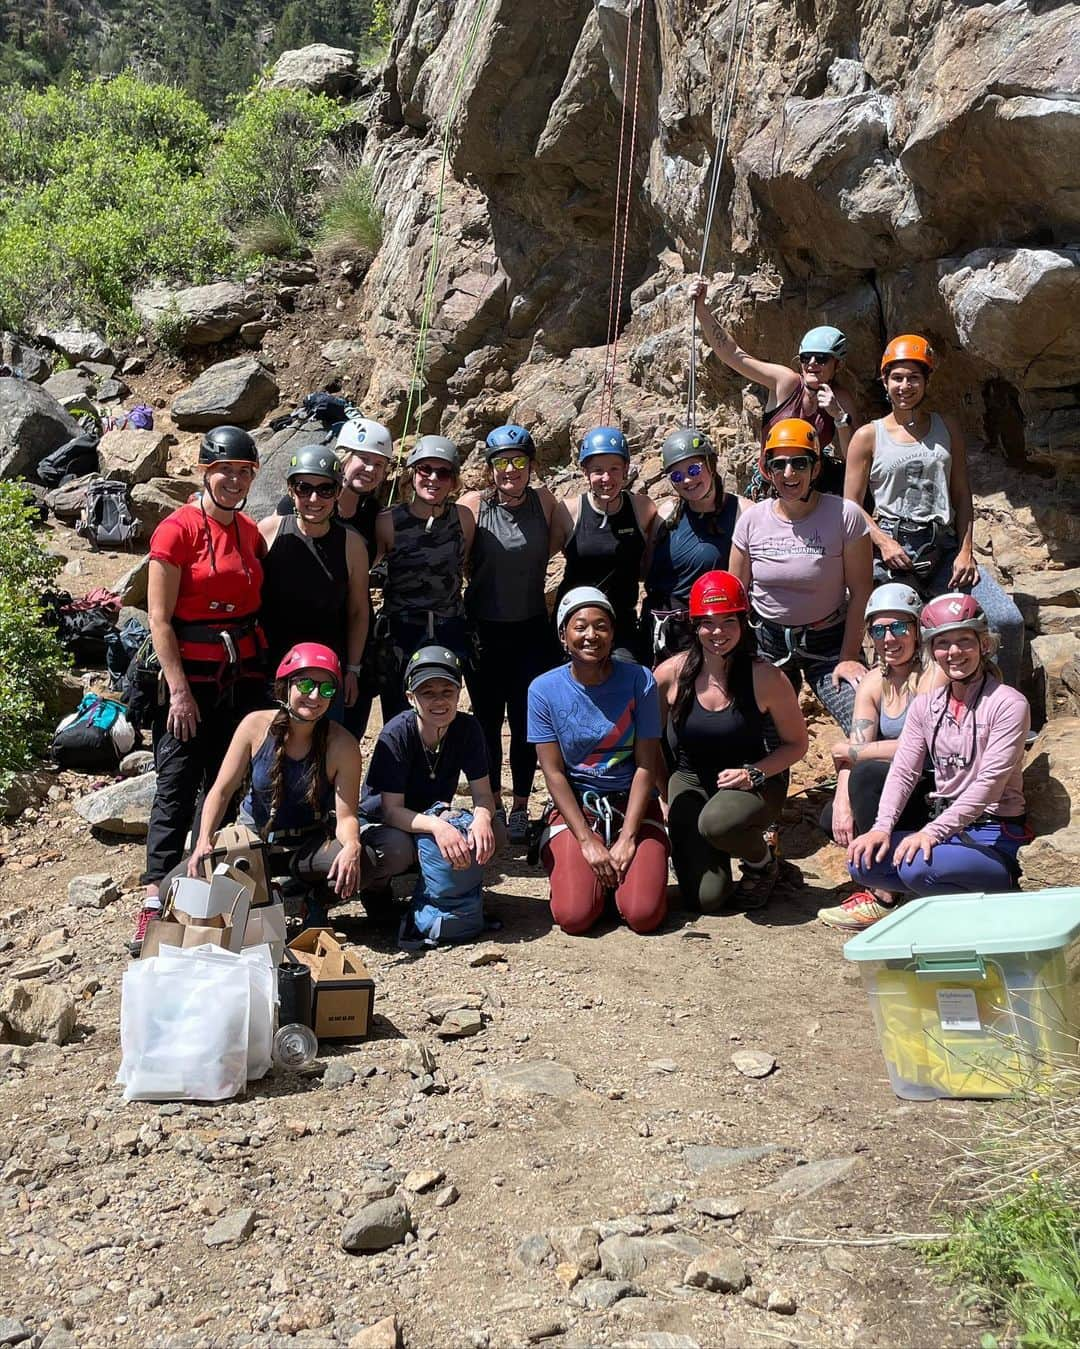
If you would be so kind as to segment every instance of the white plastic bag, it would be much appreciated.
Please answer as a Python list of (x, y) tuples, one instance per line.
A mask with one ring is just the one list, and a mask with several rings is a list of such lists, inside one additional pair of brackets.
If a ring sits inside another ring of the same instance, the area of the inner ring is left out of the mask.
[(247, 965), (250, 982), (250, 1004), (247, 1073), (248, 1080), (260, 1079), (268, 1072), (272, 1064), (273, 1039), (275, 1030), (275, 1010), (277, 999), (277, 977), (270, 946), (263, 944), (258, 946), (244, 948), (240, 959)]
[(254, 963), (218, 947), (206, 945), (193, 948), (168, 948), (168, 953), (131, 963), (123, 977), (121, 1008), (121, 1063), (117, 1080), (124, 1085), (126, 1100), (223, 1100), (242, 1092), (247, 1080)]

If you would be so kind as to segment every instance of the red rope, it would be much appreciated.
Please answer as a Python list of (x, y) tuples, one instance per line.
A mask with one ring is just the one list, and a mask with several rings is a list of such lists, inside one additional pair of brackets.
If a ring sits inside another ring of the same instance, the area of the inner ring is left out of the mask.
[[(635, 72), (633, 113), (631, 123), (631, 137), (628, 163), (622, 247), (619, 268), (618, 286), (613, 295), (613, 306), (615, 310), (615, 326), (611, 348), (610, 405), (609, 416), (614, 416), (614, 389), (618, 344), (618, 318), (621, 311), (621, 298), (625, 274), (626, 256), (628, 250), (634, 158), (638, 117), (641, 66), (644, 28), (644, 0), (639, 0), (639, 25)], [(629, 53), (631, 31), (628, 22), (627, 49)], [(624, 103), (626, 95), (626, 89), (624, 84)]]
[(627, 91), (629, 80), (631, 40), (632, 10), (633, 0), (629, 0), (627, 15), (627, 35), (623, 76), (618, 158), (614, 212), (612, 262), (609, 298), (609, 311), (606, 338), (605, 362), (600, 405), (600, 424), (607, 425), (606, 409), (609, 399), (609, 393), (613, 393), (613, 370), (609, 378), (608, 364), (612, 342), (617, 328), (618, 316), (616, 301), (616, 282), (618, 267), (618, 247), (620, 202), (621, 194), (627, 108)]

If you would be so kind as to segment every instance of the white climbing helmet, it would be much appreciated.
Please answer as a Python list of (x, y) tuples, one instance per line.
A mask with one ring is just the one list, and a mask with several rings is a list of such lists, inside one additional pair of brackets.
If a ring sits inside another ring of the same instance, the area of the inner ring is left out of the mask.
[(347, 420), (339, 432), (335, 445), (336, 451), (344, 453), (363, 451), (377, 454), (388, 459), (392, 458), (393, 454), (392, 438), (387, 427), (375, 421), (367, 419)]
[(868, 625), (874, 616), (882, 613), (893, 612), (905, 614), (918, 621), (923, 607), (923, 601), (917, 592), (909, 585), (901, 583), (887, 583), (875, 589), (870, 596), (865, 609), (865, 621)]

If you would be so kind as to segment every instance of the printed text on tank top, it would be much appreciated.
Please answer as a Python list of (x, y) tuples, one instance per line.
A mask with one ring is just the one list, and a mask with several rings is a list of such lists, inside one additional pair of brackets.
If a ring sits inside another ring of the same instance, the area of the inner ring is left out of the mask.
[(874, 497), (876, 517), (915, 525), (936, 524), (947, 527), (953, 524), (954, 513), (950, 492), (952, 458), (950, 433), (943, 419), (935, 412), (906, 425), (898, 422), (890, 429), (888, 417), (874, 421), (874, 445), (867, 486)]

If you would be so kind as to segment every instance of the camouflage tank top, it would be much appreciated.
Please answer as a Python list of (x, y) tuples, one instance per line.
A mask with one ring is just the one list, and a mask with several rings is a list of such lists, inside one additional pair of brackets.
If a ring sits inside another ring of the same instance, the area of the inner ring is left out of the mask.
[(422, 520), (413, 515), (406, 503), (392, 508), (394, 547), (386, 556), (386, 579), (383, 589), (383, 612), (388, 615), (425, 614), (429, 612), (443, 618), (460, 616), (464, 612), (462, 596), (465, 544), (457, 507), (452, 502), (443, 514), (430, 520)]

